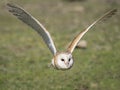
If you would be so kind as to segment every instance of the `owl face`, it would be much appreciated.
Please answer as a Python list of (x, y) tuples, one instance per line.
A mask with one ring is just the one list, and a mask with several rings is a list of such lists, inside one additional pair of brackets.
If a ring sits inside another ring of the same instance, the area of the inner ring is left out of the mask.
[(73, 59), (71, 54), (69, 53), (60, 53), (56, 55), (52, 60), (52, 64), (55, 68), (59, 69), (64, 70), (70, 69), (73, 65)]

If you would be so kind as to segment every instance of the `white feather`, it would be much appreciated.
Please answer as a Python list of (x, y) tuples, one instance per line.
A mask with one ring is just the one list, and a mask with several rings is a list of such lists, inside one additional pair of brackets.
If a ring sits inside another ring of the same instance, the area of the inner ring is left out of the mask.
[(57, 51), (53, 41), (49, 33), (41, 23), (26, 11), (20, 7), (12, 4), (7, 4), (8, 8), (9, 6), (9, 11), (19, 19), (25, 23), (30, 26), (40, 34), (48, 47), (52, 53), (54, 55), (55, 55)]

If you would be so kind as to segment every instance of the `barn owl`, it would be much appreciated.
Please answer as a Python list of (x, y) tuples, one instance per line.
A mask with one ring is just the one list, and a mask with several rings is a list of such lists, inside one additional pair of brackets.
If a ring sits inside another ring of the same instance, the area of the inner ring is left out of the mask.
[(96, 20), (90, 25), (76, 36), (74, 38), (71, 42), (67, 49), (63, 52), (58, 52), (53, 41), (53, 39), (52, 39), (50, 34), (46, 29), (39, 21), (26, 11), (22, 8), (20, 6), (8, 3), (7, 5), (8, 7), (9, 12), (10, 12), (17, 17), (17, 18), (25, 23), (31, 27), (40, 35), (47, 46), (51, 52), (53, 56), (53, 58), (51, 62), (52, 66), (56, 69), (61, 70), (66, 70), (70, 69), (73, 65), (74, 62), (72, 54), (76, 46), (81, 39), (85, 34), (89, 30), (96, 24), (101, 21), (105, 20), (105, 19), (110, 17), (116, 13), (117, 9), (113, 9), (104, 14), (99, 18)]

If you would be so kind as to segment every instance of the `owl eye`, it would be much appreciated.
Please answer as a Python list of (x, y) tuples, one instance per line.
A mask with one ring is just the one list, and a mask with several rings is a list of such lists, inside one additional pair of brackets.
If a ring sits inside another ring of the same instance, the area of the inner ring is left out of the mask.
[(72, 60), (71, 59), (70, 57), (68, 61)]
[(64, 59), (61, 59), (61, 61), (64, 61)]

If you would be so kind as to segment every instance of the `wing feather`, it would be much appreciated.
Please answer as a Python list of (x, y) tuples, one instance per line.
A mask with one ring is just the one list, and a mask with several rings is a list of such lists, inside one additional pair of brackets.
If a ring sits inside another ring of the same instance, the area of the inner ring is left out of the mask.
[(44, 41), (52, 53), (53, 54), (55, 55), (57, 51), (56, 50), (54, 43), (49, 33), (43, 25), (36, 19), (26, 11), (20, 7), (19, 6), (8, 3), (7, 5), (9, 8), (8, 7), (9, 11), (10, 12), (14, 15), (19, 19), (31, 27), (38, 32), (38, 35), (39, 33), (42, 37)]
[(71, 53), (72, 53), (74, 49), (78, 43), (79, 41), (89, 29), (91, 29), (94, 25), (100, 21), (103, 21), (109, 18), (117, 12), (117, 9), (113, 9), (109, 11), (95, 21), (86, 29), (78, 34), (73, 40), (69, 46), (68, 45), (67, 51)]

